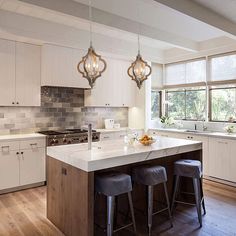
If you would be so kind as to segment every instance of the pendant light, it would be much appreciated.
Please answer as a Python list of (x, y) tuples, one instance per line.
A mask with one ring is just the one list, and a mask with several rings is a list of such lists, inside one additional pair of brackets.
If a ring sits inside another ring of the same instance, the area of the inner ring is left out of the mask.
[[(138, 42), (138, 55), (136, 56), (136, 60), (132, 63), (127, 72), (130, 77), (136, 82), (137, 86), (140, 89), (142, 87), (142, 83), (147, 79), (148, 79), (148, 76), (150, 76), (152, 72), (152, 69), (150, 65), (148, 65), (148, 63), (142, 59), (142, 57), (140, 53), (140, 23), (139, 23)], [(138, 20), (139, 18), (139, 6), (138, 8)]]
[(90, 46), (87, 53), (78, 64), (77, 68), (79, 73), (81, 73), (83, 77), (87, 79), (91, 88), (93, 88), (96, 80), (99, 78), (106, 69), (106, 62), (101, 56), (96, 53), (93, 47), (92, 42), (92, 15), (91, 0), (89, 0), (89, 10), (90, 30)]

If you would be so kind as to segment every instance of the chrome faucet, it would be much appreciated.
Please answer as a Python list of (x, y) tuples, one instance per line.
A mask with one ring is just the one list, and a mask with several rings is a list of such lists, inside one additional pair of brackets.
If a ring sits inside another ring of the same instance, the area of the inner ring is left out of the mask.
[(88, 150), (91, 150), (92, 148), (92, 124), (88, 124)]

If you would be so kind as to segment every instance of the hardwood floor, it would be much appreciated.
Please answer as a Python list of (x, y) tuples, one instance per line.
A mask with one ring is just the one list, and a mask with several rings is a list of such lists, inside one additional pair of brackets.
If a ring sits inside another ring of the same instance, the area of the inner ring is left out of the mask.
[[(160, 235), (167, 236), (171, 235), (178, 236), (189, 235), (193, 236), (197, 235), (206, 236), (236, 236), (236, 188), (228, 187), (208, 181), (205, 181), (204, 187), (207, 211), (207, 215), (203, 217), (203, 227), (199, 230), (196, 212), (194, 208), (184, 207), (179, 206), (174, 215), (174, 227), (169, 229), (169, 224), (165, 217), (159, 216), (160, 215), (154, 217), (154, 224), (159, 226), (154, 227), (153, 231), (153, 235)], [(46, 218), (46, 186), (17, 192), (8, 194), (0, 195), (0, 236), (63, 236), (63, 234), (52, 225)], [(137, 215), (138, 226), (143, 233), (140, 235), (145, 235), (145, 222), (143, 222), (143, 217)], [(118, 236), (133, 235), (130, 231), (126, 230), (116, 234)]]

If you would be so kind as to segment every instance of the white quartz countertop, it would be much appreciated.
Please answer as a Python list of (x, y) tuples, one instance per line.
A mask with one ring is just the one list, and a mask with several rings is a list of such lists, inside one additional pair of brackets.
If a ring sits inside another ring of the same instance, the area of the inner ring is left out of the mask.
[(97, 132), (103, 133), (116, 132), (120, 132), (129, 130), (133, 131), (131, 130), (138, 131), (143, 129), (138, 129), (126, 127), (122, 127), (120, 128), (106, 129), (96, 129)]
[(36, 133), (31, 133), (29, 134), (21, 134), (9, 135), (11, 134), (7, 135), (0, 135), (0, 141), (10, 141), (24, 139), (29, 139), (42, 138), (46, 138), (46, 136), (42, 134)]
[[(162, 132), (166, 132), (181, 133), (196, 135), (202, 136), (206, 136), (220, 138), (232, 139), (236, 139), (236, 133), (231, 134), (225, 133), (227, 132), (222, 132), (206, 131), (202, 131), (198, 130), (194, 131), (183, 129), (165, 128), (153, 128), (149, 130), (154, 130)], [(158, 136), (158, 133), (157, 134)]]
[(193, 141), (180, 139), (161, 137), (157, 137), (156, 143), (155, 143), (150, 146), (144, 146), (138, 142), (132, 146), (126, 146), (122, 140), (114, 140), (98, 142), (93, 144), (92, 150), (88, 150), (87, 144), (75, 144), (62, 146), (48, 147), (47, 150), (47, 155), (52, 157), (58, 160), (83, 170), (87, 172), (99, 170), (118, 166), (150, 160), (163, 157), (202, 149), (202, 143), (197, 141)]

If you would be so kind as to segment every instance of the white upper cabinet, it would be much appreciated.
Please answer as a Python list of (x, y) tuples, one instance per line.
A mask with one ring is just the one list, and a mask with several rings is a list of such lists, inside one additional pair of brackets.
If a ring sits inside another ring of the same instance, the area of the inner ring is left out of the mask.
[(40, 106), (41, 101), (40, 96), (40, 88), (41, 60), (41, 50), (40, 46), (16, 42), (16, 103), (20, 105), (27, 106)]
[(40, 46), (28, 44), (5, 40), (0, 40), (0, 106), (40, 106), (40, 71), (41, 57)]
[(11, 41), (5, 40), (0, 39), (0, 105), (3, 106), (9, 106), (14, 105), (15, 101), (15, 42)]
[(55, 86), (68, 87), (85, 88), (89, 88), (88, 81), (84, 78), (82, 76), (77, 70), (77, 65), (82, 58), (86, 52), (81, 50), (64, 47), (52, 45), (44, 45), (42, 48), (42, 71), (41, 86)]
[(85, 106), (99, 106), (122, 107), (131, 107), (135, 106), (135, 96), (136, 90), (135, 83), (131, 80), (127, 74), (127, 70), (130, 65), (130, 62), (125, 60), (109, 58), (104, 58), (107, 63), (107, 67), (105, 71), (102, 76), (98, 78), (95, 85), (93, 89), (85, 91)]

